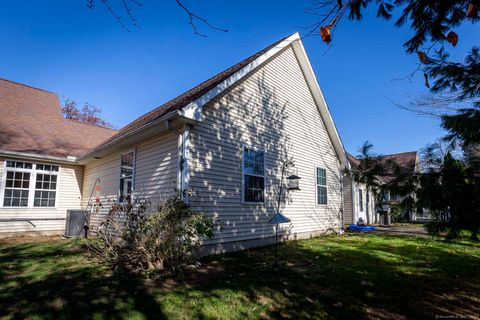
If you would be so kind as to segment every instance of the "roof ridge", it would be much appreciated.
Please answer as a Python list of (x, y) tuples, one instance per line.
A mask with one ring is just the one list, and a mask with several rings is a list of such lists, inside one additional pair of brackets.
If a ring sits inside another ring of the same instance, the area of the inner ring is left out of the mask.
[(388, 154), (381, 155), (380, 157), (390, 156), (403, 154), (410, 153), (418, 153), (418, 151), (407, 151), (403, 152), (400, 152)]
[(0, 77), (0, 81), (1, 80), (12, 83), (18, 85), (19, 85), (30, 88), (32, 89), (41, 91), (52, 94), (57, 95), (57, 93), (53, 92), (40, 88), (29, 85), (19, 82), (15, 81)]
[(87, 125), (104, 129), (118, 132), (118, 130), (116, 129), (110, 128), (95, 124), (89, 123), (84, 122), (72, 119), (66, 118), (63, 119), (65, 120), (76, 123), (84, 125)]

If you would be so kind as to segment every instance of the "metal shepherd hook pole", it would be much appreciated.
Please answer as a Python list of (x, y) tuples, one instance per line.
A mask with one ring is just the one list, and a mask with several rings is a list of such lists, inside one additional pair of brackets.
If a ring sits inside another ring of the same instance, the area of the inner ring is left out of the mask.
[[(275, 266), (279, 265), (278, 264), (277, 256), (278, 244), (278, 228), (279, 224), (284, 223), (288, 223), (292, 221), (280, 213), (280, 206), (282, 197), (283, 187), (283, 180), (286, 169), (295, 165), (291, 160), (286, 160), (282, 166), (282, 170), (279, 191), (278, 195), (277, 208), (276, 212), (273, 217), (268, 222), (275, 225)], [(292, 176), (287, 177), (288, 181), (288, 190), (299, 190), (299, 179), (301, 178), (295, 175), (290, 175)]]

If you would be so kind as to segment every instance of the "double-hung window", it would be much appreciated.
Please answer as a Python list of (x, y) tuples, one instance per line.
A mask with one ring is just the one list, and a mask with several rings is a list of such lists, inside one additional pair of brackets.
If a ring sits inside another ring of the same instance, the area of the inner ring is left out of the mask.
[(6, 160), (5, 165), (5, 171), (4, 175), (5, 181), (2, 203), (3, 207), (55, 207), (56, 198), (57, 180), (59, 170), (59, 166), (54, 165), (38, 164), (21, 161)]
[(55, 207), (57, 177), (59, 167), (57, 166), (36, 164), (36, 178), (34, 198), (34, 207)]
[(243, 201), (249, 203), (259, 203), (264, 202), (265, 196), (265, 155), (263, 151), (250, 148), (244, 147), (243, 152)]
[(121, 155), (121, 172), (120, 179), (119, 198), (119, 202), (127, 201), (127, 202), (131, 201), (131, 197), (133, 186), (134, 164), (134, 151), (132, 151)]
[(322, 205), (326, 205), (327, 203), (327, 181), (326, 170), (322, 168), (317, 167), (316, 170), (316, 188), (317, 200), (317, 204)]

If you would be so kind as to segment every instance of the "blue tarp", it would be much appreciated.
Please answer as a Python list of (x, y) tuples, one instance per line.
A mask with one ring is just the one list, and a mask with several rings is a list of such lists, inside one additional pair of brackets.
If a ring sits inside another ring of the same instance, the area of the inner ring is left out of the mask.
[(371, 226), (361, 226), (353, 224), (352, 224), (348, 226), (348, 230), (353, 231), (366, 232), (370, 232), (375, 230), (375, 227)]

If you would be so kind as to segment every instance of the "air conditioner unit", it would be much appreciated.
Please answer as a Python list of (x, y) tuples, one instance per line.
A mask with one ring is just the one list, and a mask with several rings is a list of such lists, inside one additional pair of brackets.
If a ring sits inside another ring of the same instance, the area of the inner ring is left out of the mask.
[(88, 233), (90, 216), (90, 212), (86, 210), (67, 210), (67, 216), (66, 221), (65, 232), (64, 237), (87, 237)]

